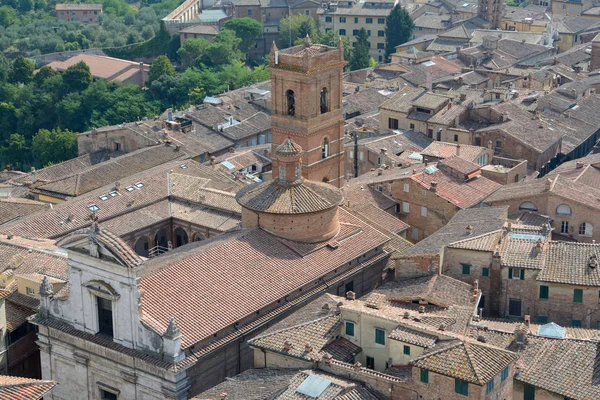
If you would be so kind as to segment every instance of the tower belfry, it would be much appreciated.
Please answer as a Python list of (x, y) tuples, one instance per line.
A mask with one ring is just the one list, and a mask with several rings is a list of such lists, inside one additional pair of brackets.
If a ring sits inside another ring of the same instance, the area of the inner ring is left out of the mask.
[[(342, 108), (343, 69), (345, 65), (343, 44), (340, 39), (336, 48), (313, 43), (307, 35), (303, 44), (282, 50), (278, 50), (274, 42), (271, 49), (270, 58), (272, 109), (272, 152), (289, 137), (304, 149), (302, 157), (302, 176), (312, 181), (327, 182), (340, 188), (344, 183), (344, 122)], [(279, 169), (277, 160), (273, 160), (273, 178), (277, 178)]]

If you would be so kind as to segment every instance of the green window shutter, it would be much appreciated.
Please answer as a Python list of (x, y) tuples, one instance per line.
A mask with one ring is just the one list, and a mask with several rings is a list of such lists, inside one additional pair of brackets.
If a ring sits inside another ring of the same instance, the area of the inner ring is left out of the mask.
[(547, 286), (540, 286), (540, 299), (548, 299), (549, 295), (549, 287)]
[(574, 327), (581, 327), (581, 320), (572, 320), (572, 322), (571, 326)]
[(508, 377), (509, 372), (509, 368), (507, 366), (502, 372), (501, 377), (501, 381), (505, 381)]
[(354, 336), (354, 323), (350, 322), (347, 322), (345, 323), (346, 327), (346, 335), (349, 336)]
[(465, 275), (470, 275), (471, 264), (461, 264), (462, 266), (462, 274)]
[(508, 279), (512, 279), (513, 277), (513, 272), (512, 268), (509, 268), (508, 271)]
[(455, 379), (455, 392), (462, 395), (467, 396), (468, 396), (468, 382), (464, 381), (460, 379)]
[(574, 303), (582, 303), (583, 301), (583, 293), (582, 289), (574, 289), (574, 293), (573, 300)]
[(546, 324), (548, 321), (548, 317), (546, 316), (538, 316), (537, 319), (538, 324)]
[(420, 369), (420, 381), (423, 383), (429, 383), (429, 371), (424, 369)]
[(410, 346), (404, 345), (403, 350), (404, 355), (410, 355)]
[(482, 270), (482, 276), (485, 277), (489, 277), (489, 268), (487, 267), (483, 267)]
[(381, 329), (377, 329), (376, 327), (375, 332), (375, 342), (378, 344), (385, 345), (385, 331)]
[(524, 280), (525, 278), (525, 271), (526, 270), (522, 269), (520, 271), (520, 280)]

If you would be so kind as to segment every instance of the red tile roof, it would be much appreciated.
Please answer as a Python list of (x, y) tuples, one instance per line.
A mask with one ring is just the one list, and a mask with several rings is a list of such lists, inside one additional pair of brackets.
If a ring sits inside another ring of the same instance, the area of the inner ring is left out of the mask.
[(335, 249), (325, 246), (302, 256), (290, 248), (280, 239), (260, 229), (254, 229), (222, 235), (213, 239), (170, 252), (162, 256), (147, 261), (141, 283), (145, 293), (142, 299), (142, 311), (161, 326), (155, 328), (164, 331), (170, 318), (174, 317), (183, 334), (182, 346), (186, 348), (255, 313), (259, 310), (299, 290), (313, 284), (320, 278), (347, 264), (367, 252), (387, 242), (389, 238), (359, 219), (340, 209), (340, 222), (356, 225), (359, 229), (357, 233), (339, 241), (339, 246)]
[(56, 382), (52, 381), (25, 378), (9, 376), (0, 376), (0, 400), (38, 400), (47, 394), (56, 386)]

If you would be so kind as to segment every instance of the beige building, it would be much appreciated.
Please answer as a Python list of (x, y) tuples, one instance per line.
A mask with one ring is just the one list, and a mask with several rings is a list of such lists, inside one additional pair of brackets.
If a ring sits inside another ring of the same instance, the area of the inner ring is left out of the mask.
[(395, 3), (387, 0), (377, 0), (375, 1), (356, 2), (352, 1), (342, 1), (334, 3), (324, 3), (325, 5), (318, 10), (318, 21), (321, 28), (327, 32), (331, 31), (342, 36), (348, 36), (353, 41), (359, 30), (364, 27), (369, 37), (369, 52), (371, 56), (376, 62), (383, 63), (385, 54), (385, 24), (386, 18), (390, 13)]
[(84, 62), (89, 67), (91, 75), (97, 79), (101, 78), (110, 81), (118, 81), (127, 84), (134, 84), (144, 88), (148, 75), (150, 65), (116, 58), (86, 54), (80, 54), (63, 61), (56, 61), (52, 62), (47, 66), (61, 72), (65, 71), (68, 68), (80, 62)]
[(71, 3), (67, 3), (63, 4), (56, 4), (55, 8), (58, 22), (80, 22), (86, 24), (98, 24), (100, 21), (99, 17), (102, 13), (102, 4), (93, 4)]

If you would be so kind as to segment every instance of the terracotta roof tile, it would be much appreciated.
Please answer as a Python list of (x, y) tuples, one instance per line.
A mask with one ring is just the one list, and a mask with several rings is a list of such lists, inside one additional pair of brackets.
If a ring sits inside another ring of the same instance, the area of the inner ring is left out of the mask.
[(434, 345), (438, 338), (437, 336), (400, 325), (399, 325), (389, 334), (389, 338), (426, 348), (430, 347)]
[(474, 303), (472, 299), (472, 286), (468, 284), (444, 275), (435, 275), (426, 277), (409, 279), (386, 284), (377, 289), (377, 292), (385, 294), (388, 301), (399, 302), (409, 302), (422, 299), (439, 306), (443, 307), (447, 307), (451, 305), (457, 305), (469, 307), (473, 307)]
[(297, 391), (301, 384), (310, 376), (315, 376), (331, 382), (318, 397), (311, 397), (320, 400), (378, 400), (379, 396), (376, 395), (360, 383), (341, 378), (340, 376), (327, 374), (320, 371), (313, 371), (307, 370), (299, 373), (291, 379), (289, 385), (285, 391), (275, 397), (274, 400), (299, 400), (309, 398), (308, 396)]
[(585, 243), (553, 241), (548, 243), (546, 254), (545, 266), (538, 275), (537, 280), (541, 281), (561, 283), (585, 286), (600, 286), (600, 265), (598, 261), (600, 254), (600, 244), (592, 243)]
[(6, 323), (6, 328), (8, 332), (12, 332), (26, 322), (28, 317), (35, 314), (37, 311), (20, 306), (9, 301), (5, 301)]
[(446, 142), (434, 141), (420, 153), (425, 156), (430, 156), (438, 158), (448, 158), (454, 156), (458, 156), (468, 161), (475, 162), (477, 159), (486, 149), (482, 147), (460, 144), (461, 145)]
[(475, 341), (467, 340), (469, 341), (457, 341), (439, 349), (434, 348), (413, 360), (412, 365), (444, 375), (461, 379), (474, 384), (481, 385), (486, 383), (517, 359), (517, 354), (509, 351)]
[(13, 400), (17, 399), (22, 400), (39, 400), (46, 395), (56, 386), (56, 382), (47, 380), (41, 380), (9, 376), (0, 376), (0, 400)]

